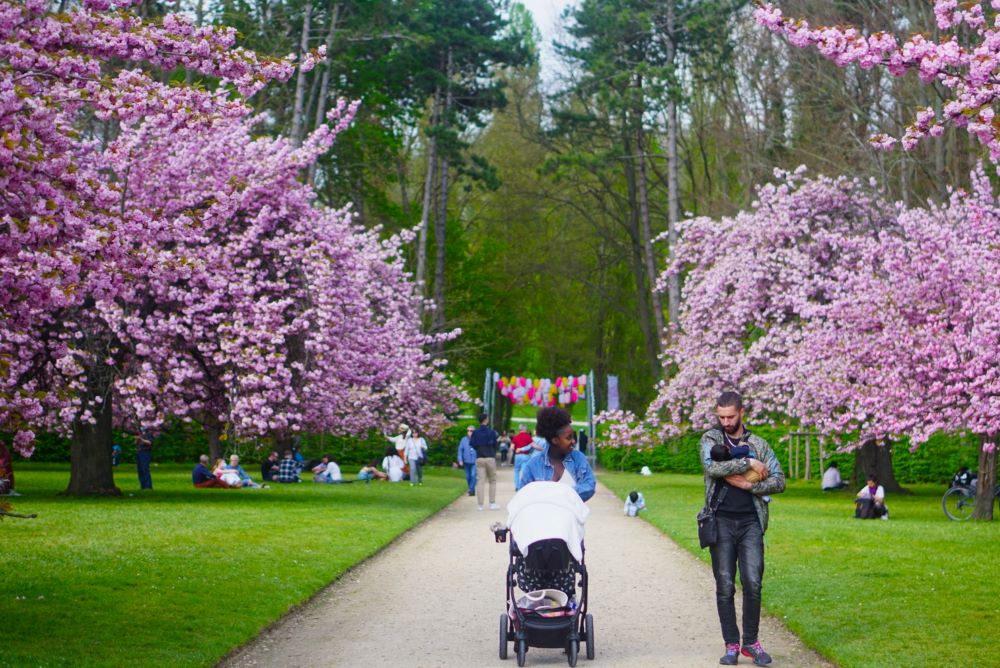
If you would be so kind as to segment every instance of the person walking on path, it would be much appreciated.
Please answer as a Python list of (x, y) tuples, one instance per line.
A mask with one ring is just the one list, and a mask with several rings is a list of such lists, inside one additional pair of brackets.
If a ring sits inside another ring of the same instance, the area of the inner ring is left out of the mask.
[(136, 447), (136, 454), (137, 472), (140, 485), (140, 489), (152, 489), (153, 487), (151, 478), (150, 467), (152, 459), (153, 437), (151, 433), (146, 429), (142, 429), (135, 439)]
[(464, 470), (467, 484), (469, 496), (476, 496), (476, 491), (477, 474), (476, 467), (476, 452), (472, 448), (470, 444), (470, 440), (475, 428), (470, 425), (467, 429), (466, 435), (461, 438), (458, 447), (456, 461)]
[[(718, 663), (724, 665), (736, 665), (740, 654), (752, 658), (754, 665), (763, 666), (771, 663), (771, 657), (763, 648), (758, 637), (760, 620), (762, 579), (764, 570), (764, 534), (768, 525), (768, 502), (763, 497), (785, 491), (784, 473), (773, 451), (765, 440), (751, 433), (743, 424), (744, 410), (742, 398), (737, 392), (722, 392), (717, 401), (715, 412), (719, 425), (702, 435), (700, 444), (701, 456), (705, 473), (705, 491), (706, 505), (717, 506), (718, 541), (710, 549), (716, 592), (716, 604), (726, 651)], [(735, 608), (735, 576), (738, 565), (743, 593), (743, 634), (741, 643)], [(748, 447), (749, 456), (734, 457), (725, 461), (715, 461), (710, 454), (714, 446), (722, 446), (729, 451), (745, 452)], [(752, 469), (760, 475), (760, 481), (751, 484), (742, 474)]]
[(470, 439), (470, 444), (476, 453), (477, 479), (476, 492), (479, 511), (484, 509), (484, 494), (483, 483), (487, 482), (489, 486), (489, 508), (497, 511), (500, 507), (496, 502), (497, 451), (498, 435), (488, 424), (488, 416), (484, 413), (479, 415), (480, 426), (475, 429)]
[(521, 471), (520, 481), (522, 488), (534, 481), (551, 481), (562, 482), (573, 486), (583, 501), (589, 500), (594, 494), (596, 486), (596, 479), (585, 455), (574, 448), (576, 437), (570, 414), (559, 407), (547, 407), (539, 410), (537, 417), (536, 432), (546, 440), (546, 444), (540, 454), (532, 457)]
[(521, 488), (520, 476), (524, 466), (530, 457), (536, 450), (532, 436), (528, 431), (526, 425), (520, 424), (518, 432), (512, 439), (514, 478), (515, 491)]

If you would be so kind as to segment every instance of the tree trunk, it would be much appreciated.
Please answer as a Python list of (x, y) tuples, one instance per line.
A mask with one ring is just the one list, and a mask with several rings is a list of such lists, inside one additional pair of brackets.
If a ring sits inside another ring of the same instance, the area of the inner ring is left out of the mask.
[(70, 447), (71, 465), (69, 485), (63, 494), (73, 496), (110, 495), (120, 495), (121, 491), (115, 486), (112, 463), (112, 448), (113, 444), (112, 425), (113, 408), (110, 387), (101, 387), (102, 383), (88, 386), (88, 406), (94, 397), (102, 397), (100, 408), (92, 411), (97, 423), (91, 424), (77, 419), (74, 423)]
[(887, 439), (882, 445), (873, 440), (868, 440), (859, 448), (855, 452), (855, 462), (853, 478), (854, 486), (859, 489), (866, 481), (866, 476), (875, 474), (879, 484), (883, 486), (887, 493), (910, 493), (901, 486), (895, 478), (892, 466), (892, 444)]
[(307, 73), (300, 67), (308, 50), (310, 22), (312, 3), (307, 1), (304, 8), (303, 22), (300, 45), (299, 56), (292, 122), (291, 137), (294, 146), (300, 146), (303, 138), (304, 122), (304, 102)]
[[(326, 61), (323, 65), (320, 88), (316, 104), (315, 123), (314, 127), (318, 128), (325, 120), (326, 104), (329, 95), (330, 63)], [(326, 40), (327, 58), (330, 59), (341, 8), (341, 3), (337, 2), (333, 8)], [(308, 171), (308, 181), (310, 185), (314, 184), (318, 160), (314, 160), (310, 165)]]
[(401, 207), (404, 217), (408, 223), (411, 219), (412, 213), (408, 190), (407, 178), (406, 163), (402, 155), (396, 155), (397, 176), (399, 183)]
[[(442, 332), (445, 327), (445, 270), (446, 248), (446, 228), (448, 215), (449, 195), (449, 170), (450, 164), (447, 152), (443, 152), (439, 169), (440, 187), (438, 194), (438, 210), (435, 222), (435, 267), (433, 296), (435, 308), (432, 317), (432, 332)], [(451, 51), (449, 48), (447, 64), (447, 87), (442, 117), (447, 125), (452, 105), (451, 81), (453, 64)], [(435, 344), (436, 352), (440, 353), (444, 344), (439, 342)]]
[[(434, 182), (434, 171), (437, 160), (437, 136), (435, 127), (438, 121), (440, 101), (440, 88), (435, 90), (429, 129), (431, 130), (429, 138), (429, 146), (427, 152), (427, 169), (426, 169), (420, 225), (418, 234), (416, 278), (417, 288), (421, 297), (426, 295), (427, 240)], [(417, 303), (421, 316), (423, 311), (422, 301)]]
[[(972, 515), (973, 519), (988, 520), (993, 520), (994, 490), (997, 480), (997, 450), (995, 446), (989, 453), (981, 446), (979, 456), (977, 476), (978, 480), (975, 509)], [(982, 446), (991, 443), (996, 446), (998, 438), (989, 439), (985, 437), (982, 440)]]
[[(444, 331), (445, 319), (445, 287), (446, 231), (448, 208), (449, 178), (449, 158), (443, 157), (439, 165), (440, 179), (440, 186), (438, 196), (438, 210), (435, 219), (435, 262), (433, 295), (434, 309), (432, 316), (432, 331), (439, 332)], [(435, 347), (440, 353), (441, 344), (437, 343)]]
[[(669, 264), (672, 265), (675, 259), (678, 240), (677, 226), (679, 215), (679, 198), (678, 153), (677, 149), (678, 139), (677, 127), (678, 123), (676, 97), (673, 91), (669, 92), (667, 103), (667, 118), (668, 124), (667, 145), (668, 193), (668, 224)], [(674, 40), (675, 18), (675, 0), (668, 0), (666, 4), (666, 46), (667, 64), (672, 67), (675, 63), (676, 51)], [(673, 326), (678, 324), (680, 297), (680, 275), (675, 273), (668, 278), (667, 292), (668, 296), (669, 321)]]
[[(629, 204), (627, 214), (629, 222), (630, 252), (631, 265), (636, 287), (636, 296), (640, 327), (644, 338), (647, 359), (653, 378), (660, 378), (660, 365), (657, 354), (656, 335), (653, 330), (648, 298), (649, 293), (646, 286), (646, 273), (643, 257), (637, 201), (636, 175), (631, 159), (627, 157), (624, 161), (624, 170)], [(630, 156), (632, 148), (627, 129), (624, 133), (623, 147), (626, 156)]]
[(206, 435), (208, 443), (210, 460), (213, 464), (219, 459), (223, 458), (223, 451), (221, 437), (222, 430), (220, 425), (212, 423), (203, 423), (203, 429)]
[(662, 352), (662, 343), (665, 332), (661, 296), (656, 287), (657, 275), (649, 210), (648, 189), (645, 149), (646, 142), (642, 126), (641, 112), (638, 116), (637, 143), (636, 151), (638, 166), (638, 176), (637, 180), (640, 220), (646, 273), (649, 279), (650, 295), (656, 334), (655, 348), (658, 353)]

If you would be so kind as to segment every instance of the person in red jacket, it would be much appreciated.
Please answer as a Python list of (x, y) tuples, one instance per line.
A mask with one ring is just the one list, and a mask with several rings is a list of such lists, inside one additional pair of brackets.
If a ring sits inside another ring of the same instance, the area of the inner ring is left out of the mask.
[(533, 439), (525, 424), (520, 424), (518, 433), (513, 438), (511, 442), (513, 453), (514, 481), (516, 490), (520, 490), (520, 474), (523, 467), (526, 463), (528, 459), (536, 450), (534, 439)]

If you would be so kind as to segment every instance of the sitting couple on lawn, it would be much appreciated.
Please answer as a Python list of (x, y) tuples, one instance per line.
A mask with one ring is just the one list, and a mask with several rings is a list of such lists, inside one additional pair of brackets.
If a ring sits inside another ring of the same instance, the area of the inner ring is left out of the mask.
[(208, 466), (210, 460), (208, 455), (201, 455), (198, 463), (192, 471), (192, 481), (195, 487), (202, 488), (267, 488), (267, 485), (262, 485), (254, 481), (239, 464), (240, 459), (238, 455), (232, 454), (228, 465), (222, 458), (217, 460), (214, 467), (210, 470)]

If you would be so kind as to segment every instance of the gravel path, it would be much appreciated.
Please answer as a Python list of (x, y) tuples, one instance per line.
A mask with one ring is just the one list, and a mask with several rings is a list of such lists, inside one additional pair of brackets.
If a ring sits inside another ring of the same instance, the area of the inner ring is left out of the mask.
[[(513, 493), (511, 468), (498, 470), (498, 499), (503, 511), (477, 511), (474, 498), (465, 496), (326, 588), (309, 603), (289, 615), (219, 665), (228, 668), (252, 666), (313, 668), (318, 666), (425, 667), (516, 666), (511, 645), (511, 658), (501, 663), (497, 655), (499, 618), (504, 608), (504, 578), (507, 562), (507, 546), (494, 543), (489, 524), (507, 519), (505, 505)], [(594, 615), (596, 658), (592, 663), (581, 655), (578, 665), (647, 668), (661, 666), (717, 666), (723, 648), (714, 601), (714, 584), (710, 569), (643, 521), (622, 516), (622, 502), (600, 484), (596, 494), (588, 503), (591, 513), (587, 526), (587, 562), (590, 575), (590, 612)], [(776, 619), (762, 618), (761, 639), (774, 658), (773, 666), (832, 666), (805, 646)], [(567, 665), (560, 650), (530, 648), (526, 666)]]

